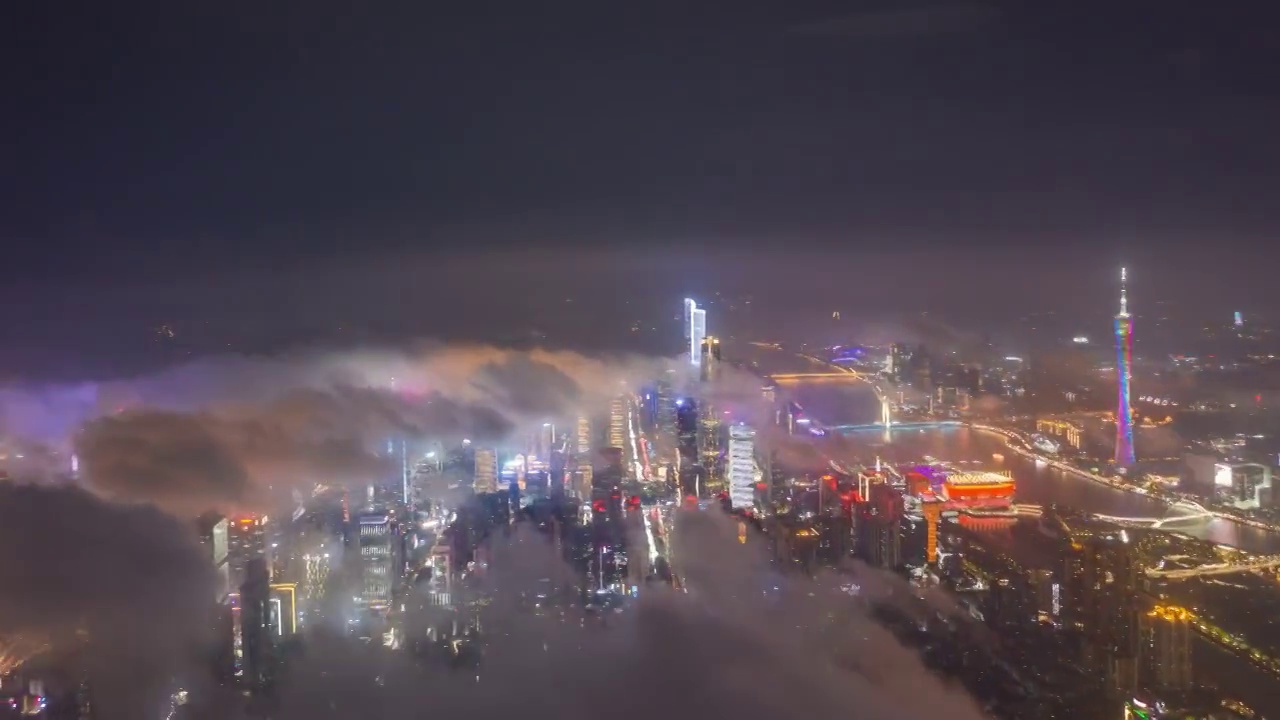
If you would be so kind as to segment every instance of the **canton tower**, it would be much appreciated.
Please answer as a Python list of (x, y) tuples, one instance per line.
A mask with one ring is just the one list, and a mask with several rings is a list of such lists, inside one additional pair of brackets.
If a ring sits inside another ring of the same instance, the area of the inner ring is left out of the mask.
[(1121, 280), (1120, 311), (1115, 317), (1115, 328), (1117, 359), (1118, 401), (1116, 417), (1115, 465), (1123, 467), (1131, 466), (1135, 461), (1130, 393), (1132, 350), (1132, 323), (1127, 308), (1126, 268), (1121, 268)]

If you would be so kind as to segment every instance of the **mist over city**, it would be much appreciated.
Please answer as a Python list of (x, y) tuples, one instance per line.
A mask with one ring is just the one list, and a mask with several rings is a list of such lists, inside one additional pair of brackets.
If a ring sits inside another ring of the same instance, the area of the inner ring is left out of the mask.
[(127, 1), (91, 7), (17, 3), (0, 23), (0, 239), (0, 720), (212, 720), (428, 717), (671, 718), (1245, 719), (1280, 718), (1280, 487), (1280, 305), (1272, 288), (1280, 221), (1280, 98), (1271, 79), (1280, 51), (1267, 8), (1086, 0), (1063, 5), (961, 0), (437, 5), (288, 0), (190, 5)]

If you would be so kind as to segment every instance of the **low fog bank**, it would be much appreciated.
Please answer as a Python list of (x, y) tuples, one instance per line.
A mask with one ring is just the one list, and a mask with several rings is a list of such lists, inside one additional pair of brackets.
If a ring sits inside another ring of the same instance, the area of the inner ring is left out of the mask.
[[(519, 593), (536, 588), (541, 578), (563, 579), (567, 572), (543, 538), (522, 527), (509, 538), (495, 538), (490, 574), (493, 598), (485, 616), (485, 656), (479, 670), (425, 671), (402, 657), (371, 649), (353, 653), (343, 651), (341, 640), (312, 646), (283, 689), (280, 718), (300, 720), (356, 712), (372, 717), (409, 716), (428, 706), (435, 713), (496, 717), (510, 715), (569, 718), (716, 717), (728, 712), (748, 720), (812, 714), (887, 720), (938, 717), (978, 720), (982, 715), (964, 692), (929, 672), (916, 655), (868, 617), (865, 601), (849, 596), (838, 577), (779, 576), (753, 546), (738, 545), (735, 527), (726, 518), (703, 516), (678, 518), (676, 526), (697, 525), (680, 540), (680, 567), (689, 569), (689, 594), (649, 585), (625, 612), (584, 620), (572, 613), (537, 616), (519, 607)], [(860, 569), (857, 573), (865, 594), (883, 602), (909, 589), (894, 577)]]
[(148, 506), (116, 506), (78, 488), (38, 486), (0, 481), (0, 639), (0, 643), (26, 654), (11, 661), (30, 661), (47, 652), (47, 658), (71, 674), (73, 682), (85, 676), (95, 679), (95, 703), (102, 707), (103, 717), (135, 718), (160, 695), (175, 673), (198, 672), (211, 644), (210, 610), (214, 591), (213, 570), (199, 550), (192, 523), (176, 520)]
[[(586, 619), (573, 609), (536, 616), (519, 599), (544, 581), (571, 584), (573, 576), (546, 538), (525, 525), (491, 539), (491, 560), (483, 585), (491, 600), (482, 615), (483, 660), (478, 669), (448, 670), (351, 638), (314, 629), (280, 681), (277, 719), (412, 717), (422, 712), (595, 718), (604, 712), (626, 718), (719, 716), (728, 708), (747, 719), (814, 713), (870, 718), (982, 717), (963, 691), (927, 671), (916, 655), (868, 617), (867, 600), (891, 603), (911, 592), (897, 577), (854, 567), (859, 597), (850, 596), (847, 575), (780, 575), (755, 544), (739, 545), (733, 521), (714, 512), (682, 514), (675, 520), (675, 563), (687, 579), (688, 594), (649, 584), (624, 612)], [(7, 580), (0, 592), (0, 635), (54, 638), (65, 660), (94, 680), (94, 694), (105, 718), (143, 718), (176, 680), (193, 691), (193, 717), (237, 718), (235, 695), (190, 681), (204, 671), (209, 649), (207, 606), (211, 584), (187, 526), (145, 507), (115, 505), (76, 489), (9, 485), (0, 488), (0, 571)]]
[[(611, 398), (658, 378), (667, 378), (678, 392), (692, 386), (695, 369), (673, 359), (635, 356), (590, 357), (571, 352), (420, 343), (408, 349), (301, 353), (265, 358), (232, 356), (196, 362), (133, 380), (36, 387), (18, 385), (0, 388), (0, 430), (7, 445), (24, 449), (26, 480), (68, 475), (74, 453), (83, 485), (109, 499), (152, 503), (186, 517), (211, 508), (240, 509), (261, 504), (268, 488), (306, 487), (315, 482), (360, 484), (397, 472), (397, 461), (384, 455), (388, 439), (456, 441), (466, 438), (497, 446), (541, 425), (543, 421), (604, 412)], [(706, 392), (718, 403), (735, 403), (758, 413), (759, 380), (730, 368)]]

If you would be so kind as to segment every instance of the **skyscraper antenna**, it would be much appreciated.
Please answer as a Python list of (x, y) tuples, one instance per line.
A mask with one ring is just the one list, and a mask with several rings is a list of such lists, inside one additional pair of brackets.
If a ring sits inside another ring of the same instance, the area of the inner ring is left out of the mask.
[(1128, 315), (1127, 308), (1127, 269), (1123, 267), (1121, 269), (1121, 274), (1120, 315), (1124, 316)]

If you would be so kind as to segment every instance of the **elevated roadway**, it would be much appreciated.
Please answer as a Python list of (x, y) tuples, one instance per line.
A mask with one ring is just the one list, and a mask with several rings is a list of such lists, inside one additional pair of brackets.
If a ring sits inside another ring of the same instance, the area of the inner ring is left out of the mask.
[(827, 381), (860, 382), (864, 379), (852, 370), (848, 372), (818, 372), (796, 373), (776, 373), (768, 376), (771, 380), (781, 383), (816, 381)]

